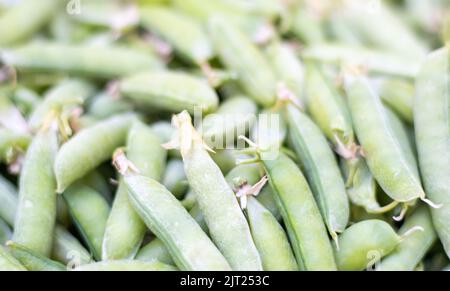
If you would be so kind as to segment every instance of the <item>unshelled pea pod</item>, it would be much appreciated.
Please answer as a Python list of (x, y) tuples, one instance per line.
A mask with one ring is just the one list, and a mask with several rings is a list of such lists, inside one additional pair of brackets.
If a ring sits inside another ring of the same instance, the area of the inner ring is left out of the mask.
[(12, 233), (12, 232), (9, 226), (4, 220), (0, 218), (0, 245), (4, 245), (5, 243), (11, 239)]
[(50, 259), (21, 245), (11, 241), (7, 243), (7, 245), (11, 252), (14, 257), (29, 271), (65, 271), (66, 267), (62, 264), (58, 262), (53, 261)]
[(9, 226), (14, 226), (14, 222), (16, 214), (16, 211), (18, 203), (18, 199), (17, 190), (13, 184), (9, 181), (4, 178), (5, 177), (0, 176), (0, 216)]
[(101, 93), (93, 98), (92, 102), (90, 102), (88, 109), (88, 113), (96, 118), (101, 119), (105, 119), (111, 117), (116, 114), (120, 114), (132, 111), (134, 109), (132, 104), (126, 100), (120, 99), (114, 99), (110, 94), (106, 93)]
[(405, 121), (411, 124), (413, 123), (413, 107), (415, 91), (415, 87), (414, 84), (402, 79), (385, 79), (383, 80), (376, 80), (376, 85), (378, 89), (379, 94), (385, 104), (397, 114)]
[(204, 113), (214, 111), (218, 106), (219, 101), (217, 95), (214, 90), (210, 87), (206, 81), (196, 78), (185, 73), (173, 72), (146, 72), (130, 76), (124, 79), (120, 83), (120, 91), (125, 97), (138, 104), (151, 108), (157, 108), (173, 112), (179, 112), (187, 109), (192, 114), (197, 110)]
[(160, 262), (154, 261), (156, 262), (145, 262), (134, 260), (119, 260), (115, 261), (103, 261), (95, 263), (80, 266), (74, 269), (74, 271), (135, 271), (177, 271), (178, 269), (172, 266), (164, 264)]
[(442, 204), (441, 209), (431, 209), (434, 226), (449, 257), (450, 257), (450, 179), (448, 178), (450, 174), (450, 146), (449, 142), (450, 130), (450, 122), (449, 107), (450, 99), (448, 90), (449, 86), (450, 50), (448, 46), (429, 55), (421, 70), (416, 83), (416, 96), (414, 104), (414, 116), (417, 146), (418, 146), (420, 168), (427, 194), (435, 203)]
[(323, 25), (322, 21), (318, 15), (311, 13), (311, 9), (306, 9), (302, 6), (297, 8), (294, 14), (291, 25), (289, 30), (300, 40), (308, 45), (312, 45), (320, 43), (325, 42), (326, 36), (323, 29)]
[(27, 269), (16, 259), (2, 246), (0, 244), (0, 271), (27, 271)]
[(184, 170), (184, 166), (182, 161), (177, 159), (172, 160), (168, 161), (164, 175), (162, 180), (162, 184), (176, 197), (180, 199), (184, 196), (189, 186), (187, 180)]
[(55, 161), (54, 170), (57, 181), (57, 192), (61, 193), (75, 181), (83, 177), (103, 162), (109, 159), (116, 148), (124, 145), (129, 128), (136, 117), (131, 114), (125, 114), (116, 116), (98, 123), (81, 131), (61, 147), (58, 153)]
[(3, 51), (0, 58), (5, 64), (15, 68), (19, 71), (28, 72), (59, 73), (67, 73), (85, 76), (101, 78), (114, 78), (124, 76), (142, 71), (147, 71), (153, 69), (160, 69), (162, 66), (158, 59), (148, 54), (124, 47), (108, 46), (72, 45), (58, 43), (40, 42), (36, 42), (19, 47)]
[(77, 238), (76, 238), (64, 228), (58, 225), (57, 225), (55, 229), (52, 254), (51, 258), (57, 261), (67, 265), (69, 267), (87, 264), (92, 261), (91, 255), (78, 240)]

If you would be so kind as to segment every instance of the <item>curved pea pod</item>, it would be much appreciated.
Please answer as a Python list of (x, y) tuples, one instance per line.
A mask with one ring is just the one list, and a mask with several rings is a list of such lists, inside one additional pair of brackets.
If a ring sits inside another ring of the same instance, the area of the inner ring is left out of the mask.
[(4, 178), (5, 177), (0, 176), (0, 217), (9, 225), (13, 227), (16, 214), (16, 210), (18, 203), (18, 197), (17, 190), (13, 184)]
[(15, 6), (12, 7), (0, 16), (0, 47), (11, 45), (26, 39), (31, 36), (45, 25), (58, 10), (62, 6), (60, 1), (56, 0), (45, 0), (37, 2), (32, 0), (21, 1), (21, 2)]
[(320, 212), (309, 187), (306, 180), (297, 165), (284, 154), (280, 153), (277, 159), (271, 160), (261, 160), (268, 175), (269, 181), (274, 191), (275, 197), (288, 233), (290, 240), (298, 265), (301, 270), (336, 270), (336, 264), (334, 260), (332, 247), (328, 237), (326, 227), (322, 219)]
[(248, 200), (246, 211), (253, 238), (260, 254), (263, 265), (263, 269), (266, 271), (292, 271), (299, 270), (293, 253), (286, 234), (281, 226), (273, 215), (266, 209), (254, 198), (250, 197)]
[(262, 52), (258, 50), (242, 32), (232, 24), (220, 17), (213, 17), (209, 22), (209, 29), (211, 39), (219, 57), (227, 68), (237, 74), (239, 83), (246, 93), (259, 104), (268, 108), (275, 103), (276, 91), (276, 79), (268, 62)]
[(132, 174), (128, 174), (123, 177), (131, 202), (137, 211), (146, 224), (165, 244), (177, 265), (183, 270), (229, 270), (230, 268), (226, 260), (213, 243), (175, 197), (163, 186), (154, 180), (143, 176)]
[(425, 206), (421, 206), (409, 217), (406, 220), (399, 232), (399, 235), (404, 235), (408, 231), (414, 227), (420, 227), (423, 231), (413, 233), (404, 239), (402, 241), (394, 251), (386, 257), (376, 266), (377, 270), (384, 271), (413, 271), (415, 268), (422, 260), (436, 241), (437, 239), (437, 235), (434, 229), (429, 211)]
[(419, 180), (400, 144), (398, 139), (395, 135), (385, 110), (380, 99), (372, 89), (367, 80), (363, 77), (355, 76), (351, 80), (347, 80), (346, 89), (348, 97), (349, 105), (358, 138), (361, 143), (369, 167), (375, 178), (386, 193), (394, 200), (400, 202), (411, 202), (419, 198), (425, 200), (425, 193)]
[(17, 106), (22, 113), (26, 116), (28, 116), (40, 102), (40, 96), (36, 92), (31, 89), (24, 86), (19, 86), (15, 91), (13, 97), (12, 95), (12, 100)]
[(249, 227), (244, 215), (241, 210), (233, 192), (224, 177), (219, 168), (214, 162), (207, 152), (206, 147), (201, 137), (192, 125), (190, 115), (185, 111), (173, 117), (173, 124), (178, 130), (178, 136), (167, 146), (179, 148), (183, 157), (185, 168), (185, 172), (189, 183), (196, 195), (197, 202), (204, 217), (209, 230), (210, 235), (215, 243), (221, 251), (234, 270), (262, 270), (261, 261), (257, 250), (252, 239)]
[(19, 202), (15, 219), (13, 241), (22, 245), (42, 255), (46, 256), (50, 255), (52, 244), (53, 233), (56, 220), (56, 210), (57, 196), (55, 191), (56, 187), (56, 181), (53, 169), (53, 165), (58, 147), (57, 132), (52, 129), (43, 129), (36, 135), (27, 152), (24, 164), (21, 172), (19, 184)]
[(19, 134), (28, 134), (29, 130), (28, 131), (28, 126), (26, 121), (22, 114), (11, 100), (11, 97), (13, 93), (11, 87), (4, 87), (0, 88), (0, 126), (13, 132)]
[(7, 245), (12, 255), (29, 271), (65, 271), (66, 267), (60, 263), (53, 261), (48, 258), (25, 247), (19, 244), (9, 241)]
[(279, 82), (282, 82), (287, 88), (293, 92), (300, 102), (304, 103), (304, 69), (302, 64), (300, 60), (295, 53), (287, 44), (275, 41), (271, 44), (270, 44), (266, 50), (267, 57), (271, 64), (277, 78)]
[(223, 150), (218, 150), (214, 153), (211, 154), (211, 157), (216, 164), (220, 169), (225, 176), (229, 171), (235, 167), (237, 162), (235, 152), (231, 149), (225, 149)]
[(201, 133), (205, 142), (213, 148), (224, 149), (228, 146), (236, 143), (237, 137), (246, 134), (256, 121), (257, 105), (251, 100), (243, 96), (237, 96), (223, 102), (215, 113), (207, 115), (203, 120), (201, 124)]
[(116, 271), (177, 271), (178, 269), (172, 266), (164, 264), (160, 262), (154, 261), (156, 262), (145, 262), (134, 260), (118, 260), (116, 261), (105, 261), (84, 265), (73, 270), (76, 271), (111, 271), (115, 272)]
[(77, 239), (70, 233), (62, 227), (57, 225), (55, 229), (54, 236), (52, 253), (51, 258), (68, 266), (71, 267), (71, 265), (76, 266), (87, 264), (92, 260), (90, 254)]
[(166, 264), (173, 265), (174, 262), (167, 248), (163, 242), (160, 239), (156, 238), (140, 249), (136, 256), (136, 260), (152, 262), (153, 261), (159, 261)]
[(0, 271), (27, 271), (27, 269), (16, 259), (2, 246), (0, 244)]
[(158, 35), (169, 43), (174, 46), (175, 50), (182, 56), (195, 64), (200, 65), (210, 60), (213, 56), (213, 50), (207, 34), (203, 29), (202, 25), (189, 17), (175, 10), (159, 6), (146, 8), (141, 10), (141, 22), (144, 27)]
[(337, 234), (344, 231), (349, 221), (349, 204), (345, 187), (337, 162), (332, 151), (323, 135), (319, 129), (306, 115), (302, 113), (295, 107), (288, 105), (287, 112), (287, 118), (289, 125), (289, 133), (290, 139), (303, 167), (322, 214), (325, 223), (333, 239), (337, 240)]
[(147, 71), (153, 69), (161, 69), (162, 65), (159, 60), (146, 53), (124, 47), (111, 46), (74, 45), (46, 42), (36, 42), (12, 49), (6, 50), (2, 52), (0, 58), (5, 64), (15, 68), (20, 72), (45, 73), (63, 73), (107, 79), (124, 76), (142, 71)]
[(120, 83), (120, 92), (126, 97), (132, 101), (150, 108), (157, 108), (173, 112), (179, 112), (183, 110), (187, 110), (193, 114), (197, 109), (204, 113), (216, 110), (219, 102), (218, 97), (214, 90), (204, 81), (184, 73), (176, 72), (147, 72), (138, 74), (123, 79)]
[(116, 116), (98, 123), (92, 126), (82, 130), (61, 147), (56, 157), (54, 168), (57, 181), (57, 192), (61, 193), (75, 181), (83, 177), (106, 160), (110, 159), (115, 149), (125, 144), (127, 133), (133, 121), (136, 117), (131, 114), (125, 114)]
[(414, 116), (417, 146), (418, 146), (420, 168), (425, 187), (428, 195), (435, 203), (442, 204), (441, 208), (431, 210), (434, 225), (448, 256), (450, 256), (450, 182), (448, 178), (450, 175), (450, 148), (449, 139), (450, 131), (449, 102), (449, 93), (448, 89), (449, 79), (449, 48), (447, 47), (430, 54), (427, 59), (422, 68), (416, 83), (416, 96), (414, 106)]
[[(110, 215), (107, 222), (103, 243), (102, 256), (103, 260), (107, 260), (130, 259), (134, 257), (139, 249), (147, 229), (144, 223), (129, 201), (127, 189), (121, 178), (119, 185)], [(167, 153), (161, 145), (161, 141), (149, 127), (139, 121), (133, 123), (128, 135), (127, 146), (127, 151), (129, 159), (136, 167), (142, 175), (160, 181), (164, 172)]]
[(305, 49), (301, 55), (307, 60), (315, 60), (320, 62), (341, 65), (342, 63), (353, 64), (361, 64), (365, 66), (369, 72), (408, 78), (415, 78), (420, 68), (420, 60), (402, 55), (392, 54), (394, 53), (380, 51), (353, 46), (337, 44), (317, 44)]
[(48, 116), (51, 111), (61, 112), (69, 111), (78, 105), (79, 106), (93, 94), (95, 89), (93, 85), (86, 81), (74, 79), (67, 79), (69, 80), (64, 80), (46, 93), (43, 100), (35, 109), (32, 113), (28, 121), (29, 125), (32, 130), (38, 130)]
[(173, 159), (175, 160), (170, 160), (167, 164), (162, 183), (173, 195), (179, 199), (183, 197), (187, 190), (189, 186), (187, 180), (184, 170), (184, 166), (182, 160)]
[(413, 107), (415, 91), (415, 86), (411, 83), (401, 79), (384, 79), (386, 80), (375, 81), (378, 88), (379, 95), (384, 103), (404, 120), (410, 124), (413, 124)]
[(346, 230), (339, 238), (340, 244), (339, 250), (335, 250), (336, 261), (338, 266), (338, 269), (342, 271), (360, 271), (373, 266), (374, 265), (385, 256), (392, 252), (401, 242), (401, 238), (395, 232), (390, 225), (383, 221), (377, 220), (366, 220), (353, 225)]
[(66, 190), (63, 194), (63, 196), (68, 206), (71, 217), (74, 222), (77, 229), (88, 246), (94, 258), (98, 260), (101, 258), (102, 250), (102, 243), (108, 217), (110, 212), (110, 208), (106, 200), (96, 191), (86, 186), (75, 184)]
[(88, 186), (100, 193), (107, 201), (111, 204), (113, 200), (113, 194), (112, 196), (110, 185), (106, 179), (99, 170), (94, 170), (82, 178), (81, 182), (87, 186)]
[(134, 110), (133, 105), (127, 101), (122, 99), (115, 99), (107, 93), (102, 93), (94, 98), (90, 104), (89, 103), (88, 113), (93, 116), (100, 119), (105, 119), (114, 116), (114, 115), (129, 112)]
[(11, 239), (12, 233), (12, 231), (4, 220), (0, 218), (0, 245), (4, 245), (7, 241)]
[(323, 28), (322, 20), (308, 9), (305, 9), (305, 7), (300, 7), (294, 14), (290, 27), (289, 31), (291, 31), (295, 36), (308, 45), (312, 45), (325, 42), (326, 38)]

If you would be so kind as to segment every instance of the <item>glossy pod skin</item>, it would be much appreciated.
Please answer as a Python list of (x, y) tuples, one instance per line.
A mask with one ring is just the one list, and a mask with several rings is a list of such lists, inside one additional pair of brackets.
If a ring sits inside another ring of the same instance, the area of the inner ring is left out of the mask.
[(56, 202), (57, 196), (55, 191), (56, 187), (56, 181), (52, 166), (54, 162), (58, 146), (57, 135), (54, 129), (42, 129), (35, 137), (27, 152), (24, 165), (20, 175), (19, 188), (19, 202), (15, 219), (13, 241), (22, 245), (39, 254), (46, 256), (50, 255), (53, 239), (53, 233), (56, 220)]
[(54, 169), (57, 181), (57, 192), (61, 193), (75, 181), (83, 177), (102, 163), (111, 157), (115, 149), (125, 144), (127, 134), (129, 128), (136, 117), (130, 114), (126, 114), (116, 116), (98, 123), (81, 131), (62, 146), (57, 155), (55, 162)]
[(48, 258), (37, 253), (19, 244), (12, 242), (8, 242), (7, 245), (10, 250), (12, 255), (29, 271), (65, 271), (66, 267), (60, 263), (53, 261)]
[(337, 239), (337, 234), (344, 231), (349, 221), (350, 212), (348, 200), (344, 182), (341, 175), (339, 167), (332, 151), (328, 144), (326, 139), (318, 128), (306, 115), (302, 113), (295, 107), (288, 105), (286, 114), (289, 126), (289, 132), (290, 140), (299, 158), (316, 200), (328, 229), (333, 239)]
[(0, 271), (27, 271), (27, 269), (16, 259), (2, 246), (0, 246)]
[(175, 145), (180, 147), (185, 167), (185, 172), (191, 187), (195, 192), (197, 201), (203, 214), (209, 230), (211, 237), (231, 266), (233, 270), (262, 270), (262, 264), (257, 250), (252, 239), (249, 227), (232, 190), (227, 183), (219, 168), (213, 161), (205, 148), (205, 145), (201, 137), (192, 126), (191, 119), (186, 111), (181, 113), (173, 118), (173, 124), (177, 127), (179, 140), (174, 140)]
[[(102, 259), (107, 260), (132, 259), (139, 249), (147, 229), (144, 223), (129, 201), (128, 193), (123, 181), (120, 181), (113, 206), (107, 224), (103, 242), (103, 250)], [(131, 127), (128, 135), (127, 144), (128, 159), (136, 166), (140, 173), (144, 176), (160, 181), (164, 172), (167, 154), (161, 145), (161, 140), (154, 133), (151, 128), (139, 121), (135, 121)]]
[(382, 271), (413, 271), (436, 241), (437, 237), (436, 231), (434, 229), (430, 213), (426, 206), (421, 205), (410, 217), (408, 217), (399, 232), (399, 235), (404, 235), (409, 230), (414, 227), (421, 227), (423, 231), (416, 232), (403, 239), (397, 248), (380, 262), (376, 267), (377, 270)]
[(104, 261), (80, 266), (73, 271), (77, 271), (122, 271), (178, 271), (175, 267), (158, 262), (145, 262), (133, 260), (119, 260), (117, 261)]
[(185, 73), (175, 72), (145, 72), (127, 77), (120, 82), (120, 92), (128, 99), (138, 104), (144, 105), (144, 107), (157, 108), (172, 112), (179, 112), (183, 110), (187, 110), (193, 114), (197, 109), (203, 113), (211, 112), (217, 109), (219, 101), (216, 93), (205, 81), (189, 75)]
[(277, 159), (273, 160), (263, 160), (262, 162), (268, 175), (269, 181), (274, 191), (275, 197), (288, 233), (291, 244), (295, 254), (298, 265), (301, 270), (336, 270), (336, 265), (333, 254), (331, 243), (328, 237), (326, 227), (322, 219), (320, 212), (305, 178), (295, 163), (284, 154), (280, 153)]
[(425, 195), (424, 191), (414, 169), (410, 165), (406, 156), (402, 149), (397, 137), (394, 134), (393, 130), (381, 101), (372, 89), (366, 78), (357, 76), (347, 80), (346, 89), (348, 97), (349, 105), (357, 135), (364, 151), (369, 168), (380, 185), (386, 193), (394, 200), (400, 202), (411, 202), (419, 198), (424, 199)]
[(55, 43), (36, 42), (21, 47), (3, 51), (0, 58), (4, 63), (16, 69), (20, 72), (66, 73), (97, 78), (114, 78), (152, 69), (162, 69), (161, 63), (151, 55), (123, 47), (107, 46), (71, 45)]
[(338, 269), (342, 271), (361, 271), (367, 268), (371, 268), (375, 264), (383, 257), (392, 252), (400, 243), (401, 239), (395, 232), (390, 225), (383, 221), (377, 220), (366, 220), (355, 224), (348, 228), (339, 238), (340, 246), (339, 250), (335, 250), (336, 261), (338, 266)]
[(241, 31), (232, 24), (220, 17), (214, 17), (208, 23), (211, 39), (214, 47), (219, 57), (227, 68), (237, 74), (240, 84), (244, 91), (260, 105), (265, 107), (269, 107), (275, 103), (276, 89), (276, 79), (268, 62), (264, 55), (250, 41)]
[(449, 77), (449, 66), (450, 50), (448, 46), (431, 54), (427, 59), (422, 68), (416, 83), (416, 95), (414, 109), (414, 115), (416, 138), (418, 148), (420, 168), (427, 194), (435, 203), (442, 204), (441, 209), (432, 209), (431, 212), (435, 228), (446, 251), (450, 258), (450, 182), (448, 178), (450, 174), (450, 149), (449, 142), (450, 128), (448, 83)]

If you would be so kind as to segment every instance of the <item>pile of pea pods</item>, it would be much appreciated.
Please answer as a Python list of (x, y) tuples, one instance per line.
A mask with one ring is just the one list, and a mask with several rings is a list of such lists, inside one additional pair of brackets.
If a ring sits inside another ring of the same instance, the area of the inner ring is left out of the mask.
[(126, 0), (0, 0), (0, 270), (59, 271), (232, 271), (362, 271), (366, 270), (431, 271), (450, 269), (450, 0), (340, 0)]

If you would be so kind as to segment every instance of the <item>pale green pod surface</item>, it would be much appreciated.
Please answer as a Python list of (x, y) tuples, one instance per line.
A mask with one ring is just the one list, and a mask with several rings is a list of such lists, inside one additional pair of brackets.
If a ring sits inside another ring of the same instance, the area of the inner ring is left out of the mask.
[(4, 220), (0, 218), (0, 245), (4, 245), (5, 243), (6, 242), (11, 239), (12, 233), (11, 229), (10, 228)]
[(175, 197), (163, 186), (154, 180), (140, 175), (127, 175), (123, 177), (131, 202), (136, 210), (149, 228), (155, 233), (157, 237), (163, 241), (177, 265), (183, 270), (229, 270), (229, 265), (217, 248)]
[(403, 235), (415, 227), (421, 227), (423, 231), (418, 231), (411, 234), (407, 235), (393, 252), (382, 260), (381, 263), (376, 266), (377, 270), (386, 271), (413, 271), (418, 264), (419, 264), (436, 241), (437, 239), (437, 235), (433, 225), (429, 210), (425, 206), (421, 206), (409, 217), (408, 217), (399, 232), (399, 235)]
[(32, 113), (28, 121), (30, 128), (37, 131), (41, 126), (52, 110), (57, 111), (74, 109), (73, 108), (80, 105), (85, 101), (93, 94), (95, 89), (93, 85), (86, 81), (74, 79), (67, 79), (69, 80), (64, 80), (47, 92), (43, 100), (35, 109)]
[(16, 259), (2, 246), (0, 244), (0, 271), (27, 271), (27, 269)]
[(166, 168), (163, 179), (162, 178), (162, 183), (173, 195), (179, 199), (183, 197), (187, 190), (189, 186), (187, 180), (184, 170), (184, 166), (182, 161), (177, 159), (173, 159), (168, 162)]
[(338, 269), (342, 271), (361, 271), (367, 268), (370, 268), (385, 256), (392, 252), (400, 243), (401, 239), (395, 232), (390, 225), (383, 221), (379, 220), (367, 220), (355, 224), (348, 228), (339, 238), (339, 250), (335, 250), (336, 261), (338, 265)]
[(155, 33), (174, 46), (175, 50), (183, 57), (194, 63), (199, 65), (206, 62), (213, 57), (213, 50), (207, 34), (203, 29), (201, 24), (188, 16), (174, 10), (160, 6), (148, 8), (141, 10), (141, 22), (144, 27)]
[(53, 248), (51, 258), (55, 260), (64, 264), (70, 264), (79, 265), (88, 264), (92, 260), (90, 254), (78, 240), (74, 236), (61, 226), (56, 226), (54, 235)]
[(146, 53), (124, 47), (113, 46), (71, 45), (56, 43), (36, 42), (21, 47), (3, 51), (0, 58), (4, 63), (15, 68), (20, 71), (28, 72), (57, 73), (66, 73), (107, 79), (119, 77), (153, 69), (161, 69), (162, 66), (159, 60)]
[(19, 202), (15, 220), (13, 241), (22, 245), (42, 255), (48, 256), (51, 252), (54, 228), (56, 220), (56, 181), (53, 169), (53, 165), (58, 147), (57, 133), (52, 129), (47, 129), (39, 132), (35, 137), (26, 154), (25, 161), (21, 172), (19, 184)]
[(418, 198), (424, 198), (425, 194), (423, 189), (414, 169), (412, 169), (404, 152), (393, 130), (383, 105), (379, 97), (374, 92), (365, 78), (356, 76), (347, 82), (346, 87), (350, 109), (358, 138), (363, 148), (368, 166), (381, 187), (394, 200), (400, 202), (410, 202)]
[(173, 265), (174, 262), (168, 250), (164, 244), (160, 239), (156, 238), (140, 249), (136, 256), (136, 260), (146, 261), (151, 262), (155, 261), (159, 261), (166, 264)]
[[(155, 134), (158, 135), (162, 142), (162, 143), (166, 143), (170, 141), (173, 136), (175, 132), (175, 130), (170, 123), (170, 122), (163, 121), (159, 121), (151, 125), (151, 127)], [(168, 152), (168, 156), (172, 158), (180, 158), (181, 160), (181, 155), (179, 151), (177, 150), (169, 150)]]
[(66, 267), (62, 264), (51, 260), (49, 258), (31, 250), (19, 244), (10, 241), (7, 245), (12, 255), (29, 271), (65, 271)]
[(0, 217), (7, 223), (13, 227), (16, 214), (16, 211), (18, 203), (18, 197), (17, 190), (13, 184), (4, 178), (5, 177), (0, 176)]
[(210, 37), (217, 52), (221, 60), (227, 68), (237, 74), (240, 84), (247, 94), (262, 106), (269, 107), (275, 103), (276, 91), (276, 79), (267, 60), (261, 51), (238, 29), (224, 19), (217, 17), (213, 17), (209, 22)]
[(381, 81), (378, 87), (379, 94), (385, 104), (397, 114), (405, 121), (411, 124), (413, 123), (413, 107), (415, 91), (415, 87), (413, 83), (400, 79), (387, 79)]
[(323, 218), (332, 237), (336, 239), (337, 234), (344, 231), (349, 221), (349, 203), (344, 182), (337, 162), (332, 150), (329, 146), (325, 137), (319, 129), (306, 115), (302, 113), (295, 107), (289, 106), (287, 109), (287, 116), (289, 127), (290, 140), (305, 170), (305, 174), (310, 184), (316, 200), (321, 211)]
[(31, 113), (41, 100), (40, 101), (40, 96), (36, 92), (31, 89), (24, 86), (19, 86), (15, 91), (13, 97), (12, 95), (12, 100), (17, 106), (24, 115), (27, 116)]
[(237, 158), (233, 149), (226, 149), (222, 150), (218, 150), (214, 153), (209, 154), (213, 160), (220, 169), (224, 175), (225, 175), (236, 166)]
[(8, 10), (0, 16), (0, 46), (5, 46), (14, 44), (31, 36), (37, 31), (43, 27), (59, 9), (62, 6), (60, 1), (56, 0), (43, 0), (38, 2), (33, 0), (25, 0), (27, 1), (22, 1)]
[(197, 110), (204, 113), (213, 111), (217, 109), (219, 101), (216, 92), (210, 87), (206, 81), (191, 76), (185, 73), (175, 72), (145, 72), (128, 77), (122, 80), (120, 84), (120, 90), (123, 95), (132, 101), (140, 105), (151, 108), (157, 108), (173, 112), (179, 112), (187, 109), (192, 114)]
[(310, 11), (304, 7), (301, 7), (295, 12), (290, 29), (291, 32), (304, 43), (308, 45), (312, 45), (326, 41), (326, 36), (323, 30), (323, 25), (321, 19), (316, 15)]
[(299, 269), (293, 253), (286, 234), (281, 226), (273, 215), (266, 209), (254, 198), (250, 197), (248, 201), (246, 212), (254, 241), (257, 248), (260, 254), (263, 265), (263, 269), (266, 271), (294, 271)]
[(130, 114), (126, 114), (113, 117), (109, 119), (99, 122), (92, 126), (82, 130), (61, 147), (57, 155), (54, 168), (58, 186), (56, 192), (61, 193), (75, 181), (83, 177), (106, 160), (110, 159), (115, 149), (124, 145), (129, 128), (133, 120), (135, 120), (135, 116)]
[(88, 186), (100, 193), (108, 202), (108, 203), (112, 203), (113, 199), (112, 191), (111, 190), (110, 184), (100, 171), (96, 170), (94, 170), (81, 179), (81, 182), (87, 186)]
[(244, 96), (237, 96), (223, 102), (215, 113), (207, 115), (203, 120), (201, 126), (201, 132), (206, 143), (214, 148), (223, 149), (230, 145), (235, 144), (239, 136), (246, 134), (256, 121), (257, 105), (251, 100)]
[(327, 232), (326, 227), (322, 219), (320, 212), (305, 178), (303, 176), (297, 165), (284, 154), (280, 154), (278, 158), (274, 160), (264, 160), (262, 161), (268, 175), (270, 184), (274, 190), (275, 198), (286, 226), (290, 241), (295, 254), (298, 265), (301, 270), (319, 270), (323, 271), (328, 270), (336, 270), (332, 247)]
[(160, 262), (146, 262), (134, 260), (118, 260), (116, 261), (104, 261), (81, 266), (75, 269), (74, 271), (107, 271), (112, 272), (121, 271), (177, 271), (178, 269), (172, 266), (164, 264)]
[(91, 102), (89, 106), (88, 113), (93, 116), (100, 119), (105, 119), (110, 117), (114, 115), (129, 112), (134, 110), (133, 105), (127, 101), (122, 99), (115, 99), (107, 93), (102, 93), (94, 98), (92, 102)]
[(106, 226), (106, 222), (110, 212), (110, 208), (106, 200), (98, 193), (94, 190), (86, 186), (74, 184), (63, 193), (63, 196), (67, 204), (73, 221), (79, 232), (88, 246), (95, 259), (99, 260), (101, 258), (102, 250), (102, 243)]
[(450, 258), (450, 179), (450, 145), (449, 141), (450, 129), (449, 104), (450, 104), (449, 87), (449, 67), (450, 49), (446, 47), (431, 54), (427, 59), (423, 66), (416, 83), (416, 95), (414, 109), (414, 116), (417, 146), (418, 146), (420, 168), (427, 194), (434, 203), (442, 204), (441, 208), (431, 210), (434, 226), (446, 251)]
[(197, 201), (195, 192), (194, 192), (191, 187), (190, 189), (186, 194), (182, 201), (181, 202), (184, 208), (189, 211), (196, 205)]
[(31, 137), (29, 135), (18, 133), (8, 129), (4, 128), (0, 128), (0, 162), (4, 162), (8, 163), (14, 160), (19, 153), (25, 152), (31, 141)]

